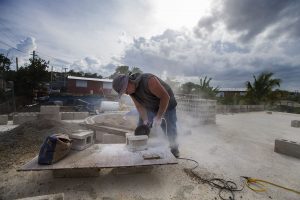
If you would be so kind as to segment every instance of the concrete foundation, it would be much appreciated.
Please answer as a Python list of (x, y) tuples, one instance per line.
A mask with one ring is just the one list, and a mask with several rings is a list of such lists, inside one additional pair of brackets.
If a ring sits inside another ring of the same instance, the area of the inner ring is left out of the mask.
[(120, 136), (112, 134), (104, 133), (102, 136), (102, 143), (105, 144), (113, 144), (126, 143), (126, 138), (124, 136)]
[(40, 119), (44, 119), (53, 120), (60, 121), (61, 119), (61, 113), (47, 114), (49, 113), (38, 113), (38, 117), (36, 118)]
[(8, 121), (8, 115), (0, 115), (0, 125), (7, 125)]
[(64, 193), (60, 193), (58, 194), (43, 195), (41, 196), (30, 197), (19, 199), (16, 200), (64, 200)]
[(58, 114), (60, 110), (60, 106), (56, 106), (56, 105), (54, 106), (41, 106), (40, 109), (40, 113), (45, 114)]
[(83, 150), (89, 147), (94, 144), (94, 133), (93, 131), (79, 130), (78, 131), (73, 133), (69, 135), (70, 139), (72, 139), (72, 144), (71, 149), (78, 150)]
[(290, 156), (295, 157), (300, 159), (300, 143), (294, 142), (295, 141), (290, 141), (283, 139), (276, 139), (275, 142), (275, 146), (274, 151), (278, 153), (284, 154)]
[(18, 125), (28, 121), (34, 121), (38, 119), (37, 114), (39, 113), (32, 112), (29, 112), (25, 113), (18, 113), (13, 116), (13, 123), (14, 125)]
[(299, 128), (300, 126), (300, 120), (292, 120), (291, 123), (291, 127), (294, 127)]
[(88, 169), (59, 169), (53, 170), (53, 177), (56, 178), (74, 178), (91, 177), (98, 177), (100, 169), (94, 168), (90, 168), (92, 169), (86, 168)]
[(74, 112), (74, 120), (78, 120), (87, 118), (89, 115), (89, 113), (87, 112)]
[(61, 119), (64, 120), (73, 120), (74, 118), (74, 112), (60, 112), (61, 114)]

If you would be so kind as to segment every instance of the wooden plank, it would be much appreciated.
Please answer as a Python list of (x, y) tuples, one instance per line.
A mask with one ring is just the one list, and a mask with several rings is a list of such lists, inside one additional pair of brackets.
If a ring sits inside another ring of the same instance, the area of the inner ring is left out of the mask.
[(121, 129), (107, 126), (93, 125), (87, 124), (85, 125), (88, 129), (89, 128), (93, 130), (101, 131), (107, 133), (125, 137), (125, 136), (127, 132), (131, 132), (133, 131)]
[[(72, 150), (67, 157), (56, 163), (51, 165), (39, 165), (37, 161), (38, 158), (36, 157), (32, 160), (23, 166), (18, 171), (35, 171), (44, 170), (67, 169), (72, 169), (76, 168), (80, 169), (101, 168), (129, 167), (138, 166), (164, 165), (171, 164), (178, 164), (177, 159), (173, 156), (168, 148), (156, 147), (149, 147), (147, 150), (143, 151), (132, 152), (128, 150), (125, 144), (96, 144), (82, 151), (76, 151)], [(155, 155), (157, 159), (151, 159), (143, 158), (148, 155)]]

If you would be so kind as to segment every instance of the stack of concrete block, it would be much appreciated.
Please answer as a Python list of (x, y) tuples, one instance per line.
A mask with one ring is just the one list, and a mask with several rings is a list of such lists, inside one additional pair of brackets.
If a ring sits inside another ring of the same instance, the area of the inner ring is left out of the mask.
[(126, 136), (126, 145), (129, 151), (135, 152), (136, 151), (142, 151), (147, 149), (147, 145), (148, 137), (147, 135), (141, 135), (135, 136), (135, 135), (131, 133), (127, 133)]
[(0, 115), (0, 125), (7, 125), (8, 121), (8, 115)]
[(77, 120), (86, 119), (89, 115), (89, 113), (87, 112), (61, 112), (61, 119), (64, 120)]
[(182, 113), (187, 114), (196, 119), (201, 123), (210, 124), (215, 124), (216, 122), (216, 101), (214, 100), (201, 99), (193, 98), (189, 99), (185, 98), (180, 98), (176, 101), (178, 101), (178, 110)]
[(28, 121), (33, 121), (37, 120), (37, 114), (39, 113), (32, 112), (29, 112), (25, 113), (20, 113), (13, 115), (13, 123), (14, 125), (18, 125)]
[(300, 120), (292, 120), (291, 122), (291, 126), (294, 127), (299, 128), (300, 126)]
[(283, 139), (276, 139), (275, 142), (275, 146), (274, 151), (278, 153), (284, 154), (290, 156), (298, 158), (300, 158), (300, 143), (298, 143), (294, 141), (290, 141)]
[(83, 130), (77, 130), (76, 132), (72, 132), (69, 136), (71, 140), (72, 138), (72, 144), (71, 149), (78, 150), (83, 150), (89, 147), (94, 144), (94, 133), (93, 131)]
[(57, 105), (53, 106), (52, 105), (50, 106), (41, 106), (40, 109), (40, 113), (38, 114), (38, 118), (41, 119), (49, 119), (58, 121), (61, 120), (61, 115), (59, 111), (60, 111), (60, 106), (55, 106)]
[[(125, 143), (126, 141), (126, 140), (125, 136), (115, 135), (116, 134), (103, 133), (102, 136), (102, 143), (105, 144), (116, 144)], [(99, 133), (98, 136), (99, 138)], [(97, 134), (96, 137), (97, 139)]]
[(89, 113), (87, 112), (74, 112), (74, 120), (79, 120), (87, 118), (89, 115)]

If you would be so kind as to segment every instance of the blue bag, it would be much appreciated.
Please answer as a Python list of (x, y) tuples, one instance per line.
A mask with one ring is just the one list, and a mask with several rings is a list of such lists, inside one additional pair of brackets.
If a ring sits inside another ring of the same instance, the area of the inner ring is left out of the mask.
[(68, 135), (60, 134), (53, 134), (55, 135), (48, 136), (42, 145), (39, 153), (38, 160), (38, 164), (47, 165), (53, 164), (54, 163), (60, 160), (68, 154), (71, 148), (71, 141)]

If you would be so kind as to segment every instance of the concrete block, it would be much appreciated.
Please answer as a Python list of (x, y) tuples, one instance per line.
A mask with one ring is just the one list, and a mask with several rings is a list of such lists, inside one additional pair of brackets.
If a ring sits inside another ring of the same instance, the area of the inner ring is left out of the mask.
[(53, 120), (60, 121), (61, 119), (61, 113), (50, 114), (44, 113), (39, 113), (38, 115), (38, 119), (42, 119)]
[(102, 137), (102, 143), (105, 144), (111, 144), (126, 143), (126, 138), (124, 136), (120, 136), (112, 134), (104, 133)]
[(15, 200), (64, 200), (64, 193), (59, 193), (57, 194), (44, 195), (40, 196), (29, 197), (25, 198), (17, 199)]
[(7, 125), (8, 121), (8, 115), (0, 115), (0, 125)]
[(94, 168), (87, 168), (83, 169), (57, 169), (53, 170), (53, 177), (56, 178), (74, 178), (91, 177), (98, 177), (100, 169)]
[(74, 112), (60, 112), (61, 114), (61, 119), (64, 120), (73, 120), (74, 118)]
[(58, 114), (60, 110), (60, 106), (54, 105), (55, 106), (50, 105), (52, 106), (41, 106), (40, 109), (40, 113), (45, 114)]
[(18, 125), (24, 123), (28, 121), (33, 121), (37, 120), (37, 115), (38, 113), (33, 112), (29, 112), (27, 113), (20, 113), (13, 115), (13, 123), (14, 125)]
[(147, 173), (151, 173), (154, 167), (152, 166), (140, 166), (136, 167), (116, 168), (112, 169), (111, 173), (115, 175), (121, 175), (134, 174)]
[(133, 136), (128, 136), (127, 138), (128, 142), (127, 142), (128, 144), (126, 145), (129, 151), (139, 151), (146, 150), (147, 148), (147, 146), (148, 136), (144, 135), (140, 135), (136, 136), (135, 135)]
[(89, 147), (94, 144), (94, 132), (92, 131), (83, 130), (79, 130), (75, 132), (74, 132), (69, 135), (70, 139), (72, 139), (72, 144), (71, 149), (78, 150), (83, 150)]
[(284, 154), (290, 156), (298, 158), (300, 158), (300, 143), (298, 143), (293, 141), (289, 141), (284, 139), (276, 139), (275, 142), (275, 146), (274, 151), (278, 153)]
[(268, 111), (265, 113), (269, 114), (272, 114), (272, 111)]
[(291, 123), (291, 127), (294, 127), (299, 128), (300, 126), (300, 120), (292, 120)]
[(104, 132), (96, 130), (95, 131), (95, 139), (97, 143), (102, 143), (103, 141), (103, 136)]
[(87, 118), (89, 115), (89, 113), (87, 112), (74, 112), (74, 120), (78, 120)]

